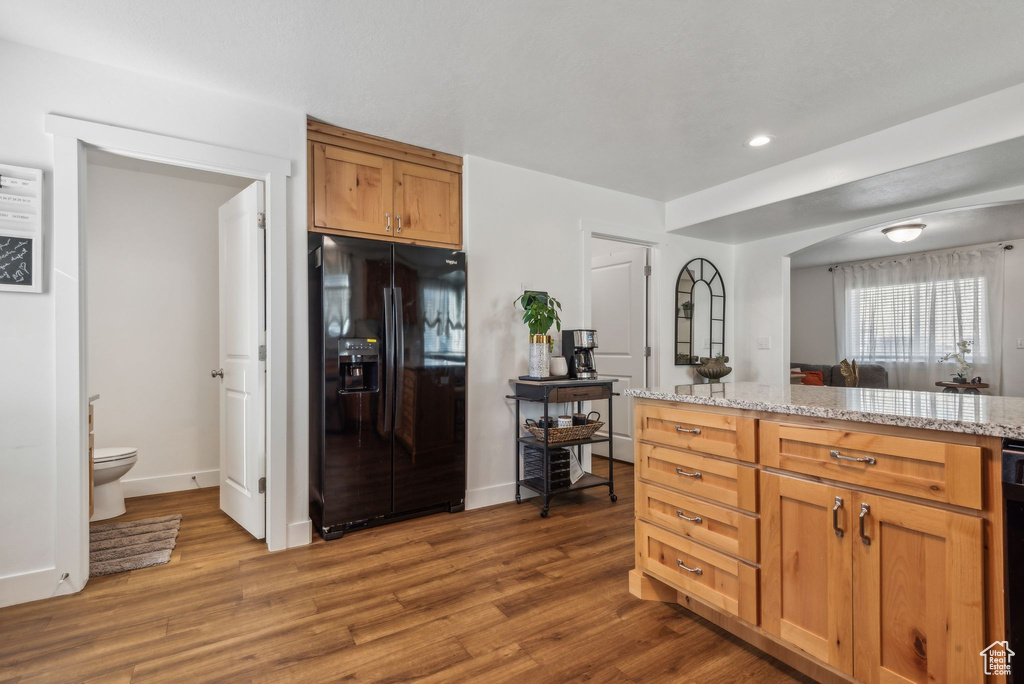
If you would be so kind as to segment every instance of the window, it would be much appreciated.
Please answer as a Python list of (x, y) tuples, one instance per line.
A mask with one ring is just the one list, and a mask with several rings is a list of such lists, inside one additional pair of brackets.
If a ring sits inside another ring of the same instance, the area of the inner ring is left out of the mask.
[(974, 341), (972, 350), (975, 362), (988, 359), (990, 342), (987, 338), (987, 290), (985, 276), (959, 279), (854, 288), (847, 290), (847, 348), (852, 356), (864, 362), (936, 362), (937, 356), (956, 351), (957, 340), (966, 339)]

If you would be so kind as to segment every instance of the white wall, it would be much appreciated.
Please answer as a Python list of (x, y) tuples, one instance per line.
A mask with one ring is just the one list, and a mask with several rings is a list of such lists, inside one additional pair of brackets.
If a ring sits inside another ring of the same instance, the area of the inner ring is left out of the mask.
[(219, 484), (219, 384), (208, 372), (219, 364), (218, 208), (240, 190), (211, 174), (190, 173), (188, 179), (154, 172), (156, 165), (146, 165), (139, 171), (90, 163), (87, 175), (87, 227), (88, 393), (102, 395), (95, 407), (95, 447), (135, 446), (139, 460), (123, 481), (126, 497)]
[[(791, 358), (793, 362), (831, 364), (837, 363), (836, 354), (834, 318), (835, 313), (831, 274), (826, 266), (791, 270)], [(1017, 349), (1017, 339), (1024, 339), (1024, 302), (1019, 295), (1024, 289), (1024, 239), (1005, 242), (1014, 248), (1005, 252), (1005, 270), (1003, 312), (1003, 347), (1002, 394), (1006, 396), (1024, 396), (1024, 349)]]
[[(527, 330), (512, 305), (522, 288), (546, 290), (563, 303), (563, 328), (579, 328), (586, 323), (583, 309), (585, 272), (589, 273), (589, 259), (583, 259), (584, 227), (597, 233), (650, 241), (654, 248), (652, 287), (658, 291), (654, 318), (670, 322), (675, 302), (671, 296), (679, 269), (688, 259), (703, 255), (716, 263), (725, 275), (727, 293), (732, 290), (732, 247), (668, 234), (663, 231), (663, 203), (470, 156), (465, 161), (464, 214), (469, 286), (469, 391), (471, 398), (468, 409), (468, 507), (511, 501), (514, 495), (514, 463), (511, 450), (515, 432), (513, 404), (504, 397), (510, 390), (507, 380), (526, 373), (528, 354)], [(660, 326), (654, 345), (662, 375), (656, 384), (663, 386), (692, 382), (692, 369), (674, 366), (672, 329), (670, 323)], [(732, 308), (727, 310), (727, 352), (731, 348)]]
[(791, 361), (796, 363), (836, 365), (836, 345), (832, 272), (825, 266), (811, 268), (793, 269), (790, 276), (791, 296), (790, 319)]
[[(3, 124), (0, 128), (0, 157), (6, 163), (44, 169), (44, 214), (45, 266), (51, 270), (53, 259), (51, 206), (53, 141), (44, 131), (44, 115), (54, 113), (285, 158), (293, 162), (288, 191), (291, 356), (290, 367), (288, 451), (289, 463), (288, 521), (297, 528), (292, 538), (299, 542), (308, 531), (307, 491), (305, 250), (305, 114), (168, 80), (158, 79), (0, 41), (0, 92), (14, 94), (3, 98)], [(5, 359), (4, 386), (20, 388), (18, 392), (0, 391), (0, 549), (0, 604), (30, 600), (73, 589), (57, 585), (62, 569), (55, 567), (54, 484), (55, 461), (54, 312), (52, 274), (48, 274), (43, 295), (0, 292), (0, 358)]]

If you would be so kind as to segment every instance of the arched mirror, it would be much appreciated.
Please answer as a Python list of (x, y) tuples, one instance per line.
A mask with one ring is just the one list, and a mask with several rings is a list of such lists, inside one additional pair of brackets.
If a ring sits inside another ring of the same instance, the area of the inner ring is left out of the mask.
[(715, 357), (724, 355), (725, 293), (724, 282), (717, 268), (708, 259), (698, 258), (687, 263), (680, 272), (676, 286), (676, 340), (675, 365), (699, 365), (701, 357)]

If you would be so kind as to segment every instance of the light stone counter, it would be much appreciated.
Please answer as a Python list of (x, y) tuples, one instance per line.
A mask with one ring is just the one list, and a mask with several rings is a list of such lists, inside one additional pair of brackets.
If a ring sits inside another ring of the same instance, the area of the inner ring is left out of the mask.
[(792, 415), (796, 415), (990, 436), (1024, 439), (1024, 398), (886, 389), (791, 385), (773, 385), (745, 382), (677, 386), (671, 389), (627, 389), (626, 394), (633, 397)]

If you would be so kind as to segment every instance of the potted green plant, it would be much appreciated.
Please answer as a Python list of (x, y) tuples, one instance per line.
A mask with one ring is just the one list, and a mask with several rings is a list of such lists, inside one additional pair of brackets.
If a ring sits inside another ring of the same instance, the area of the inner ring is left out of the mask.
[(529, 376), (533, 378), (547, 377), (550, 373), (550, 354), (553, 339), (547, 333), (554, 324), (559, 332), (561, 328), (559, 313), (561, 306), (560, 302), (545, 292), (526, 291), (515, 300), (523, 310), (523, 322), (528, 325), (530, 336)]

